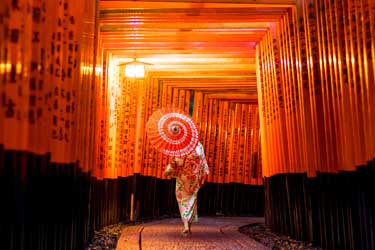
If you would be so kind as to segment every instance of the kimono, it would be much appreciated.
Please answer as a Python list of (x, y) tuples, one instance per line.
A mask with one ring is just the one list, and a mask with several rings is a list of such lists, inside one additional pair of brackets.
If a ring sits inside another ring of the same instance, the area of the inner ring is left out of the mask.
[(165, 174), (170, 176), (176, 178), (176, 191), (175, 191), (181, 217), (181, 218), (184, 223), (189, 222), (187, 223), (197, 222), (198, 219), (197, 214), (197, 194), (201, 186), (203, 185), (206, 178), (209, 173), (209, 171), (202, 144), (198, 143), (197, 147), (191, 154), (186, 156), (183, 158), (173, 158), (174, 163), (169, 163), (166, 169)]

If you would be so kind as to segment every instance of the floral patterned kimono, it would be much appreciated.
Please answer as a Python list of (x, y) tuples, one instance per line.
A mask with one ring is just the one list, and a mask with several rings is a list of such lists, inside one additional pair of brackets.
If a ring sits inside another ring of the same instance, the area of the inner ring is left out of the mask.
[(165, 174), (169, 175), (176, 178), (176, 197), (178, 204), (182, 220), (184, 223), (189, 222), (187, 223), (197, 222), (198, 219), (197, 214), (197, 194), (199, 189), (204, 183), (206, 177), (209, 173), (209, 171), (202, 144), (198, 143), (195, 151), (189, 155), (182, 158), (176, 158), (172, 159), (172, 164), (168, 164)]

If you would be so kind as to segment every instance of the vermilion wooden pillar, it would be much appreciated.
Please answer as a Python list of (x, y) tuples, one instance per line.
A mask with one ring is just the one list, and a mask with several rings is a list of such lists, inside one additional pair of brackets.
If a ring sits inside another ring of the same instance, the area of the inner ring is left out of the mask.
[(297, 7), (284, 15), (278, 24), (262, 40), (258, 46), (258, 87), (261, 128), (263, 171), (265, 177), (266, 209), (266, 222), (273, 230), (317, 243), (328, 249), (374, 249), (373, 235), (375, 230), (372, 225), (375, 212), (373, 198), (373, 162), (375, 154), (374, 145), (374, 118), (375, 76), (374, 63), (375, 59), (374, 40), (374, 14), (375, 6), (373, 1), (322, 1), (297, 1)]

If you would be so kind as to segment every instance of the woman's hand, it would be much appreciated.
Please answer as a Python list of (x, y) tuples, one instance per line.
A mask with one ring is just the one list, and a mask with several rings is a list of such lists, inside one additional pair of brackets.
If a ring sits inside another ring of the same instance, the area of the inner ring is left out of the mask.
[(173, 159), (173, 162), (178, 166), (182, 166), (184, 163), (184, 159), (178, 158), (177, 157)]
[(164, 176), (167, 177), (171, 175), (173, 171), (173, 169), (171, 165), (172, 164), (168, 164), (164, 172)]
[(166, 177), (170, 176), (170, 172), (164, 171), (164, 176)]

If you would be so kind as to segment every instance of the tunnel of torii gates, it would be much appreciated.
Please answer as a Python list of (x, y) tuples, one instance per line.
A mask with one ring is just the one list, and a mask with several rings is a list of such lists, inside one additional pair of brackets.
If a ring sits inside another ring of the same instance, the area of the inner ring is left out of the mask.
[[(266, 0), (148, 1), (0, 0), (0, 229), (1, 249), (66, 250), (84, 249), (95, 231), (113, 223), (154, 219), (178, 213), (174, 192), (174, 181), (162, 176), (168, 158), (151, 147), (145, 132), (145, 124), (152, 111), (170, 104), (189, 112), (198, 126), (211, 172), (208, 181), (199, 194), (199, 215), (264, 215), (267, 224), (273, 231), (315, 243), (327, 249), (375, 249), (375, 161), (375, 0)], [(124, 70), (134, 60), (142, 65), (145, 71), (134, 77), (127, 77)]]

